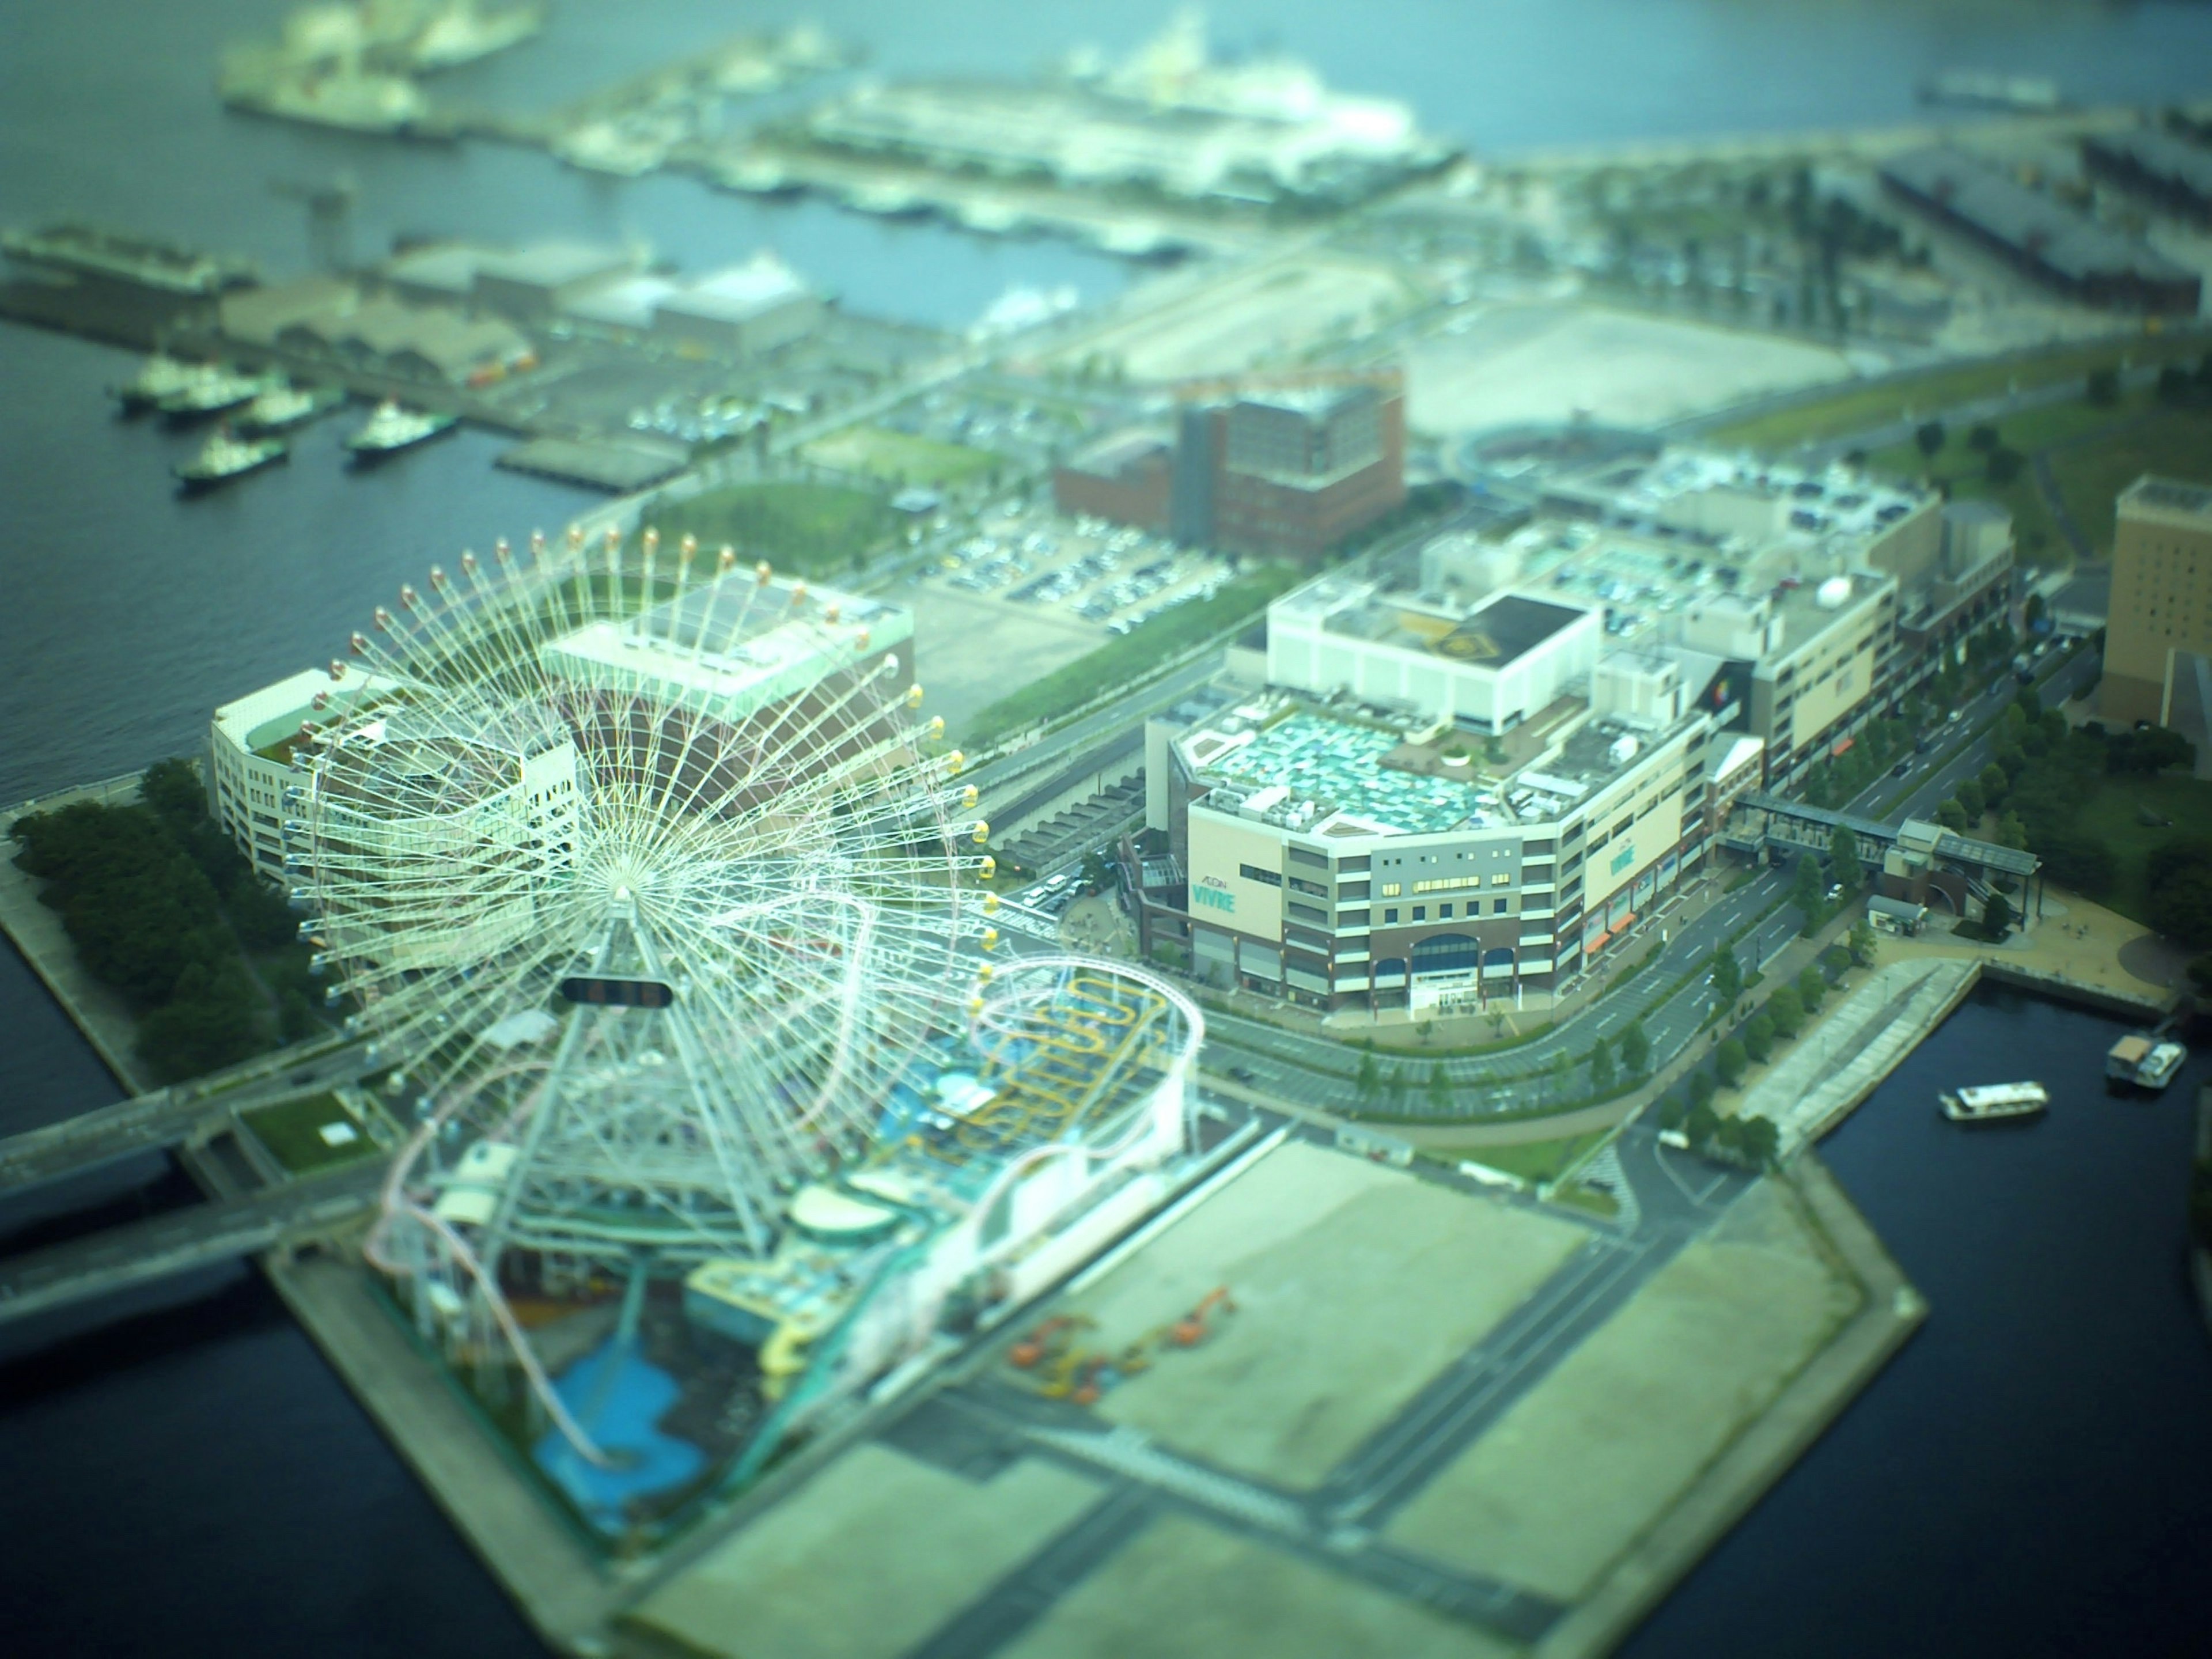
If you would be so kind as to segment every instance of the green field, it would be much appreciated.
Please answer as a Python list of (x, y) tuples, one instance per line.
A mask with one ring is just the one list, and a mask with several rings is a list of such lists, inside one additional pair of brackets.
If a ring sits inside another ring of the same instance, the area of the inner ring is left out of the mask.
[(1924, 418), (1951, 407), (2025, 388), (2086, 376), (2094, 368), (2116, 365), (2124, 352), (2135, 365), (2177, 361), (2195, 362), (2206, 349), (2203, 335), (2143, 337), (2122, 347), (2111, 343), (2084, 346), (2021, 362), (1981, 363), (1845, 391), (1831, 397), (1716, 427), (1705, 434), (1713, 442), (1778, 450), (1804, 442), (1843, 436), (1908, 417)]
[(1155, 665), (1261, 613), (1268, 603), (1303, 579), (1304, 572), (1287, 564), (1272, 564), (1230, 581), (1211, 599), (1187, 603), (983, 708), (969, 721), (965, 738), (980, 746), (1013, 731), (1066, 715), (1115, 685), (1139, 684)]
[(2101, 556), (2109, 556), (2114, 523), (2113, 503), (2118, 493), (2146, 471), (2197, 483), (2212, 483), (2212, 410), (2154, 409), (2140, 422), (2051, 456), (2061, 499)]
[(860, 425), (839, 430), (806, 444), (800, 453), (803, 459), (817, 465), (874, 477), (899, 487), (919, 485), (942, 489), (963, 483), (993, 471), (1002, 465), (1000, 458), (986, 452), (872, 426)]
[[(2114, 890), (2101, 902), (2132, 920), (2149, 925), (2145, 878), (2145, 863), (2151, 851), (2176, 837), (2212, 832), (2212, 783), (2175, 773), (2151, 776), (2106, 776), (2081, 803), (2073, 821), (2075, 830), (2109, 847), (2119, 866)], [(2144, 824), (2139, 814), (2139, 807), (2171, 822), (2160, 825)]]
[[(301, 1173), (347, 1163), (377, 1152), (376, 1144), (345, 1109), (335, 1093), (325, 1092), (240, 1114), (242, 1121), (289, 1171)], [(324, 1127), (342, 1123), (354, 1131), (355, 1139), (335, 1145), (323, 1139)]]
[(1471, 1145), (1456, 1149), (1436, 1146), (1429, 1149), (1442, 1155), (1462, 1158), (1533, 1183), (1556, 1180), (1559, 1175), (1606, 1139), (1610, 1131), (1601, 1129), (1564, 1138), (1504, 1144)]
[(730, 544), (746, 562), (763, 558), (779, 568), (811, 577), (860, 569), (869, 553), (891, 538), (899, 528), (899, 516), (882, 500), (864, 491), (812, 483), (775, 482), (734, 486), (656, 507), (649, 520), (666, 540), (693, 533), (708, 550)]

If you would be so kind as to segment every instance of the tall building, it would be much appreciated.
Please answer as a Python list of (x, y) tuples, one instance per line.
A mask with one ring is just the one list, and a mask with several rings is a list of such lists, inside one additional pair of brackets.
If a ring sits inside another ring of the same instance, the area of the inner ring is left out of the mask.
[(1313, 560), (1399, 507), (1406, 498), (1403, 383), (1397, 375), (1319, 376), (1307, 383), (1194, 398), (1182, 405), (1172, 439), (1152, 428), (1115, 434), (1076, 457), (1055, 473), (1055, 501), (1061, 509), (1165, 532), (1190, 545)]
[(210, 726), (207, 782), (210, 812), (264, 878), (275, 883), (285, 880), (283, 821), (296, 812), (286, 801), (286, 789), (300, 781), (291, 769), (293, 751), (307, 723), (324, 724), (374, 704), (394, 689), (391, 682), (342, 663), (337, 674), (307, 669), (216, 708)]
[(2110, 613), (2106, 641), (2101, 708), (2107, 718), (2171, 724), (2178, 673), (2196, 658), (2212, 653), (2212, 487), (2145, 476), (2118, 497)]

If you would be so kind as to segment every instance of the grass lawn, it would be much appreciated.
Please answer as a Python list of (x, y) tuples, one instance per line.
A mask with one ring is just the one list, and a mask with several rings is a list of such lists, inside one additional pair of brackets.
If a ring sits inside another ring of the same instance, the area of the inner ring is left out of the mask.
[(1980, 363), (1840, 392), (1836, 396), (1717, 427), (1706, 434), (1714, 442), (1778, 450), (1810, 441), (1841, 436), (1912, 416), (1921, 418), (1955, 405), (2001, 394), (2015, 384), (2023, 388), (2086, 375), (2094, 368), (2116, 364), (2124, 352), (2136, 365), (2176, 361), (2196, 362), (2206, 349), (2201, 334), (2133, 339), (2124, 347), (2110, 343), (2085, 346), (2020, 363)]
[(687, 533), (696, 535), (705, 550), (733, 545), (745, 561), (764, 558), (779, 568), (805, 576), (833, 575), (859, 568), (871, 550), (891, 538), (899, 528), (899, 516), (882, 500), (864, 491), (813, 483), (772, 482), (734, 486), (659, 507), (650, 520), (666, 542)]
[(1505, 1144), (1474, 1145), (1455, 1149), (1444, 1146), (1433, 1146), (1429, 1149), (1439, 1155), (1466, 1158), (1533, 1183), (1552, 1181), (1607, 1137), (1608, 1130), (1595, 1130), (1565, 1138)]
[[(289, 1100), (240, 1115), (245, 1124), (287, 1170), (300, 1174), (349, 1162), (376, 1152), (375, 1143), (344, 1108), (335, 1093), (325, 1091), (307, 1097)], [(333, 1143), (322, 1134), (326, 1127), (342, 1125), (353, 1137)]]
[[(2148, 925), (2144, 870), (2148, 853), (2166, 842), (2185, 835), (2212, 833), (2212, 783), (2172, 772), (2152, 777), (2106, 775), (2075, 812), (2075, 830), (2111, 848), (2120, 868), (2116, 890), (2102, 902), (2123, 915)], [(2139, 806), (2172, 822), (2168, 825), (2148, 826), (2140, 821)]]
[(2177, 409), (2153, 404), (2140, 422), (2051, 455), (2051, 462), (2063, 501), (2101, 556), (2109, 556), (2114, 526), (2114, 501), (2118, 495), (2145, 471), (2193, 482), (2212, 483), (2212, 410)]
[(872, 476), (898, 486), (920, 485), (942, 489), (968, 482), (1000, 466), (1000, 459), (990, 453), (868, 425), (859, 425), (832, 433), (804, 446), (802, 458), (821, 466)]
[(1300, 580), (1304, 573), (1288, 564), (1273, 564), (1229, 581), (1212, 598), (1185, 604), (985, 707), (974, 716), (964, 736), (981, 746), (1013, 730), (1064, 715), (1115, 685), (1137, 684), (1158, 664), (1260, 613), (1266, 605)]

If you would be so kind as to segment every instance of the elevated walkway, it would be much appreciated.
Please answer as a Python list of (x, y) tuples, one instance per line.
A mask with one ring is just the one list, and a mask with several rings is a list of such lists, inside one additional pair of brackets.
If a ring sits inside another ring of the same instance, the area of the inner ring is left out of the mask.
[(386, 1166), (383, 1158), (372, 1158), (325, 1176), (165, 1213), (0, 1262), (0, 1325), (349, 1226), (365, 1218), (376, 1202)]
[(198, 1097), (180, 1097), (167, 1089), (148, 1095), (134, 1097), (62, 1121), (0, 1140), (0, 1194), (16, 1192), (101, 1167), (137, 1153), (165, 1150), (187, 1140), (198, 1123), (222, 1109)]

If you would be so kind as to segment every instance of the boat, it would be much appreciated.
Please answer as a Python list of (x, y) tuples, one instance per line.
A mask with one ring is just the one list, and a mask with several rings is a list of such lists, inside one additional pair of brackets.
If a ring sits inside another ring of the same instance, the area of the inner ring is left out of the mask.
[(454, 428), (458, 417), (451, 414), (407, 410), (393, 399), (383, 402), (361, 428), (345, 439), (345, 447), (357, 463), (368, 464), (424, 442)]
[(226, 425), (212, 434), (197, 458), (172, 469), (183, 493), (198, 494), (289, 459), (289, 445), (275, 438), (240, 439), (233, 435)]
[(291, 429), (319, 416), (342, 402), (344, 393), (335, 387), (295, 387), (279, 379), (264, 389), (234, 419), (239, 431), (250, 434), (262, 434)]
[(2167, 1086), (2187, 1058), (2187, 1050), (2181, 1043), (2151, 1034), (2132, 1033), (2118, 1040), (2108, 1052), (2106, 1068), (2107, 1079), (2156, 1091)]
[(485, 10), (472, 0), (450, 0), (431, 15), (405, 49), (407, 67), (416, 73), (428, 73), (471, 64), (534, 37), (544, 26), (544, 7), (533, 3), (515, 5), (495, 10)]
[(2045, 77), (2007, 75), (1987, 70), (1959, 70), (1936, 75), (1923, 82), (1918, 89), (1922, 101), (1932, 104), (2012, 110), (2025, 112), (2051, 112), (2062, 107), (2062, 100), (2057, 82)]
[(163, 398), (176, 394), (211, 372), (208, 365), (192, 363), (158, 352), (146, 361), (134, 379), (110, 388), (125, 414), (136, 414), (155, 407)]
[(1944, 1115), (1954, 1121), (1969, 1122), (1990, 1121), (2030, 1116), (2045, 1110), (2050, 1102), (2046, 1090), (2035, 1081), (1966, 1086), (1938, 1096)]
[(209, 368), (185, 385), (156, 400), (155, 405), (168, 421), (182, 424), (229, 411), (251, 402), (270, 387), (270, 382), (259, 377), (239, 374), (216, 367)]

